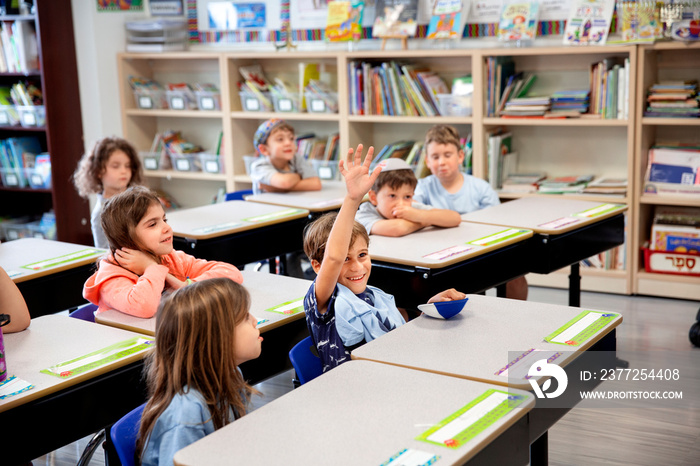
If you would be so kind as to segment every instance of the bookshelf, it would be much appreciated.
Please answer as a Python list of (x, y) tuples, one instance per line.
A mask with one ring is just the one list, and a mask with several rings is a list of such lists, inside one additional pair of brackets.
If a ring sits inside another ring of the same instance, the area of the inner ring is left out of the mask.
[(25, 21), (36, 31), (40, 65), (38, 70), (29, 70), (25, 73), (12, 72), (0, 73), (0, 85), (8, 87), (21, 80), (30, 79), (38, 83), (42, 91), (46, 113), (45, 125), (37, 127), (0, 126), (0, 139), (24, 136), (37, 136), (42, 148), (51, 154), (52, 168), (52, 189), (13, 188), (0, 185), (0, 216), (12, 216), (39, 215), (52, 209), (56, 215), (57, 240), (83, 244), (92, 244), (88, 203), (79, 197), (71, 181), (71, 176), (84, 150), (72, 16), (70, 0), (34, 0), (36, 14), (0, 16), (2, 22)]
[[(697, 281), (668, 277), (645, 277), (639, 272), (638, 243), (647, 235), (648, 205), (667, 203), (674, 205), (697, 205), (697, 199), (670, 199), (654, 200), (639, 194), (645, 163), (641, 148), (645, 140), (648, 147), (652, 131), (678, 132), (686, 137), (687, 130), (700, 127), (700, 121), (684, 121), (679, 130), (672, 121), (641, 121), (642, 76), (645, 64), (638, 63), (638, 51), (645, 51), (647, 47), (631, 46), (496, 48), (340, 51), (332, 52), (191, 52), (152, 54), (122, 54), (118, 55), (122, 100), (124, 136), (142, 150), (149, 149), (155, 132), (167, 126), (189, 132), (195, 142), (205, 145), (214, 132), (223, 130), (225, 144), (222, 153), (226, 171), (216, 175), (194, 172), (159, 171), (147, 172), (149, 183), (172, 193), (176, 200), (188, 207), (208, 203), (220, 186), (229, 191), (251, 188), (250, 179), (246, 173), (243, 157), (253, 153), (252, 137), (258, 125), (266, 119), (275, 117), (287, 119), (299, 134), (313, 131), (320, 137), (339, 132), (341, 154), (360, 143), (378, 148), (401, 139), (421, 140), (432, 125), (442, 123), (455, 125), (462, 136), (472, 135), (474, 176), (487, 177), (487, 132), (501, 126), (513, 133), (513, 143), (519, 154), (519, 171), (545, 171), (548, 176), (588, 173), (628, 178), (628, 189), (625, 195), (565, 195), (570, 198), (628, 204), (625, 252), (626, 270), (581, 269), (582, 289), (625, 294), (637, 293), (656, 294), (653, 290), (638, 287), (639, 279), (655, 281), (659, 295), (677, 295), (663, 289), (671, 282), (688, 291), (678, 296), (697, 296)], [(530, 71), (539, 76), (529, 95), (589, 86), (590, 64), (611, 57), (630, 60), (629, 117), (625, 119), (524, 119), (486, 117), (486, 59), (497, 56), (512, 56), (517, 71)], [(475, 91), (472, 98), (473, 114), (468, 117), (424, 117), (351, 114), (349, 102), (350, 88), (348, 65), (355, 60), (380, 64), (392, 60), (427, 66), (449, 82), (456, 77), (471, 74)], [(298, 83), (299, 63), (322, 63), (322, 78), (339, 94), (339, 112), (326, 114), (302, 113), (253, 112), (243, 110), (236, 85), (240, 78), (239, 67), (259, 63), (268, 78), (280, 77), (292, 84)], [(137, 110), (126, 78), (130, 74), (150, 77), (164, 84), (180, 76), (179, 81), (193, 82), (192, 75), (208, 72), (221, 89), (222, 109), (220, 114), (205, 118), (195, 111)], [(568, 288), (568, 269), (548, 275), (529, 275), (531, 284)], [(668, 50), (687, 50), (700, 55), (700, 47), (681, 44), (663, 44), (651, 47), (654, 54), (665, 56)], [(501, 201), (539, 194), (500, 193)], [(696, 65), (694, 78), (699, 78)]]
[(652, 118), (643, 116), (647, 92), (650, 86), (660, 80), (700, 80), (700, 43), (680, 43), (676, 41), (638, 47), (637, 95), (636, 99), (639, 104), (636, 112), (635, 165), (635, 188), (633, 205), (636, 210), (637, 226), (633, 240), (632, 272), (634, 293), (659, 296), (668, 296), (696, 300), (700, 299), (700, 277), (645, 272), (641, 249), (645, 242), (649, 240), (655, 206), (700, 206), (700, 199), (696, 196), (644, 194), (644, 182), (648, 159), (648, 150), (654, 143), (664, 141), (693, 142), (700, 143), (700, 118)]

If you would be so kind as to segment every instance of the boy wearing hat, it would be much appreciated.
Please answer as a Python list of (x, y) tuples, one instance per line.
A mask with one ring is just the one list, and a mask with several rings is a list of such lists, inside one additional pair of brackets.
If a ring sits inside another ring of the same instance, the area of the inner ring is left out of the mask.
[(265, 192), (316, 191), (321, 189), (321, 182), (315, 170), (310, 162), (297, 153), (297, 147), (294, 130), (286, 121), (274, 118), (266, 121), (260, 125), (255, 133), (253, 143), (257, 152), (260, 157), (251, 165), (251, 176), (253, 183), (254, 194)]
[(414, 191), (417, 184), (417, 180), (413, 171), (408, 163), (398, 158), (391, 158), (380, 163), (382, 170), (380, 174), (369, 193), (369, 202), (363, 203), (356, 214), (355, 219), (364, 226), (369, 234), (397, 237), (406, 235), (427, 226), (450, 227), (457, 227), (461, 221), (460, 213), (445, 209), (436, 209), (413, 201)]

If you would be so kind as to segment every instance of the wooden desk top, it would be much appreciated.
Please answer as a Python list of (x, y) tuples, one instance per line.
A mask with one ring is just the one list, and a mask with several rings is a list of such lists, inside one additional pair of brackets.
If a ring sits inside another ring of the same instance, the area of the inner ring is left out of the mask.
[(13, 376), (32, 383), (35, 387), (25, 392), (0, 400), (0, 412), (2, 412), (93, 378), (141, 359), (146, 355), (148, 350), (143, 350), (107, 363), (102, 366), (68, 378), (64, 378), (39, 372), (50, 367), (136, 337), (149, 338), (142, 335), (81, 320), (62, 315), (47, 315), (32, 320), (29, 328), (21, 332), (4, 335), (8, 377)]
[(476, 295), (469, 295), (469, 300), (461, 313), (448, 320), (437, 319), (424, 315), (353, 351), (352, 358), (379, 362), (501, 385), (507, 385), (528, 390), (532, 388), (526, 379), (517, 382), (507, 376), (497, 374), (515, 358), (508, 359), (515, 354), (520, 355), (531, 349), (548, 351), (548, 355), (562, 351), (567, 352), (554, 362), (564, 367), (578, 356), (569, 352), (582, 353), (623, 321), (619, 312), (609, 311), (617, 316), (602, 329), (580, 345), (572, 346), (547, 342), (545, 338), (587, 309)]
[(21, 282), (96, 262), (106, 251), (95, 247), (35, 238), (24, 238), (0, 244), (0, 266), (5, 270), (15, 283)]
[[(296, 320), (304, 318), (303, 299), (312, 282), (307, 280), (262, 272), (246, 271), (242, 271), (244, 279), (243, 284), (251, 296), (251, 307), (250, 312), (259, 319), (263, 318), (269, 320), (259, 325), (262, 333)], [(133, 316), (114, 310), (109, 310), (96, 315), (96, 322), (103, 324), (155, 336), (156, 317), (146, 319)], [(286, 314), (266, 310), (291, 301), (299, 301), (302, 310), (293, 314)]]
[(309, 211), (304, 209), (290, 208), (249, 203), (242, 201), (229, 201), (194, 208), (175, 211), (168, 213), (168, 223), (172, 226), (174, 236), (196, 239), (205, 239), (214, 238), (284, 222), (295, 219), (308, 217)]
[[(504, 233), (500, 239), (481, 241), (477, 240), (504, 232), (510, 229), (504, 227), (467, 222), (462, 222), (459, 226), (452, 228), (446, 228), (428, 227), (402, 237), (387, 237), (375, 235), (370, 236), (369, 252), (372, 259), (382, 261), (413, 266), (418, 266), (432, 269), (445, 267), (527, 239), (533, 236), (532, 230), (514, 230), (508, 233)], [(467, 244), (475, 240), (475, 244)]]
[(627, 210), (627, 205), (576, 200), (560, 196), (544, 197), (537, 196), (518, 199), (462, 215), (463, 221), (530, 229), (536, 233), (545, 234), (561, 234), (581, 227), (619, 214)]
[(246, 201), (250, 201), (256, 203), (270, 204), (288, 207), (306, 209), (312, 212), (322, 212), (339, 209), (347, 192), (344, 181), (323, 181), (321, 191), (311, 191), (280, 193), (264, 193), (245, 197)]
[(532, 394), (513, 390), (526, 400), (459, 448), (451, 448), (415, 439), (490, 389), (503, 390), (496, 386), (363, 361), (350, 361), (281, 397), (185, 448), (175, 455), (175, 464), (181, 466), (240, 464), (268, 464), (303, 465), (314, 464), (355, 465), (359, 464), (380, 465), (405, 448), (441, 456), (438, 464), (461, 464), (471, 458), (530, 410), (535, 404)]

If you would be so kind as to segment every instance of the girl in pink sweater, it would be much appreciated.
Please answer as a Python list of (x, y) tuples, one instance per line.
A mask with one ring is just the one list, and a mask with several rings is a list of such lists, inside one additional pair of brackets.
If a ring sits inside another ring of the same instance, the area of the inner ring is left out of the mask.
[(86, 282), (83, 292), (85, 298), (98, 306), (97, 314), (112, 308), (141, 318), (149, 318), (155, 316), (163, 291), (180, 289), (192, 282), (217, 277), (226, 277), (240, 284), (244, 278), (236, 267), (227, 263), (197, 259), (181, 251), (174, 251), (172, 229), (167, 223), (164, 210), (156, 194), (147, 188), (135, 186), (111, 198), (104, 206), (101, 217), (102, 226), (109, 242), (110, 254), (99, 262), (98, 269)]

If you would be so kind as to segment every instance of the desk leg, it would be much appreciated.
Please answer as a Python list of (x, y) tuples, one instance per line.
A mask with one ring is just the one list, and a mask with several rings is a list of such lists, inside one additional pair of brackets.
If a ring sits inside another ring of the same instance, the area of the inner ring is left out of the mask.
[(530, 466), (548, 465), (548, 433), (546, 430), (537, 440), (530, 445)]
[(506, 292), (507, 284), (505, 283), (496, 286), (497, 296), (498, 297), (502, 298), (506, 298)]
[(576, 262), (570, 266), (569, 284), (569, 306), (576, 307), (580, 307), (580, 294), (581, 288), (580, 281), (581, 283), (580, 270), (580, 263)]

